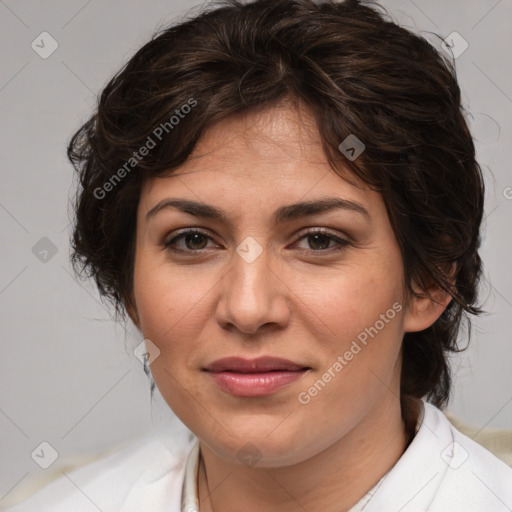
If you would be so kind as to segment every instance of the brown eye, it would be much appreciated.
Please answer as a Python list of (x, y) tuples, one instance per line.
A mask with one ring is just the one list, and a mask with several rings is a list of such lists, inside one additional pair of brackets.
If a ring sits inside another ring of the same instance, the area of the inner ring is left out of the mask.
[(193, 234), (188, 234), (184, 236), (185, 244), (188, 248), (193, 250), (196, 249), (203, 249), (205, 246), (205, 242), (207, 242), (207, 237), (200, 233), (191, 233)]
[[(308, 240), (308, 246), (305, 250), (310, 250), (314, 252), (329, 252), (343, 249), (351, 243), (335, 235), (328, 231), (321, 229), (322, 230), (309, 231), (300, 236), (296, 242), (306, 239)], [(333, 243), (334, 241), (334, 245), (330, 245)]]
[(312, 235), (308, 235), (306, 238), (308, 239), (310, 247), (315, 250), (327, 249), (333, 239), (327, 235), (321, 234), (316, 234)]
[[(177, 252), (198, 252), (206, 248), (208, 240), (211, 240), (211, 237), (202, 231), (195, 229), (190, 229), (180, 233), (167, 242), (164, 243), (164, 248)], [(181, 242), (181, 246), (177, 245)]]

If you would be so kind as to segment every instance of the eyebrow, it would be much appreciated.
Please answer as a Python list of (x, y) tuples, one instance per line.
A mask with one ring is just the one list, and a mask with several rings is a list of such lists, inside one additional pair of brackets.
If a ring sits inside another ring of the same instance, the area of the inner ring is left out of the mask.
[[(280, 207), (275, 212), (272, 220), (275, 225), (291, 220), (314, 215), (339, 209), (346, 210), (358, 213), (365, 217), (368, 222), (371, 222), (371, 216), (365, 207), (359, 203), (349, 200), (336, 197), (327, 197), (316, 200), (296, 203)], [(229, 218), (224, 211), (216, 207), (204, 203), (191, 200), (167, 198), (162, 200), (149, 210), (146, 215), (146, 220), (154, 216), (159, 212), (168, 208), (172, 208), (194, 216), (205, 218), (213, 219), (229, 225), (231, 224)]]

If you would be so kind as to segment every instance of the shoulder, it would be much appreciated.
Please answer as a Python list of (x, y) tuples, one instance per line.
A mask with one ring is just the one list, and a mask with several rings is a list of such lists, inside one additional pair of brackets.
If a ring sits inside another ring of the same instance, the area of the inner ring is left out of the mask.
[(510, 512), (512, 508), (512, 469), (490, 452), (456, 429), (441, 410), (422, 399), (421, 411), (417, 421), (417, 432), (409, 446), (394, 466), (388, 473), (365, 508), (365, 512), (426, 512)]
[(445, 465), (445, 469), (443, 478), (430, 509), (434, 512), (440, 512), (445, 510), (456, 511), (479, 511), (483, 510), (502, 511), (509, 511), (512, 507), (512, 468), (478, 443), (455, 428), (441, 411), (431, 404), (425, 403), (425, 418), (429, 418), (430, 422), (438, 423), (450, 436), (439, 436), (439, 456)]
[(179, 511), (181, 496), (181, 490), (187, 458), (197, 440), (188, 430), (170, 431), (167, 425), (152, 430), (147, 434), (132, 441), (123, 447), (99, 459), (69, 471), (61, 471), (61, 475), (21, 503), (5, 509), (5, 512), (64, 512), (77, 511), (84, 512), (101, 510), (105, 512), (123, 511), (160, 510), (159, 503), (165, 503), (169, 511)]

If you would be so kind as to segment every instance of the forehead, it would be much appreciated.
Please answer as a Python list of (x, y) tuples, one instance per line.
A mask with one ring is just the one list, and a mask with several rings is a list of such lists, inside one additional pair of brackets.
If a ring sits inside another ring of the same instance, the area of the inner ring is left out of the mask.
[(149, 179), (144, 183), (139, 204), (141, 214), (148, 211), (161, 201), (170, 197), (184, 198), (213, 205), (220, 209), (228, 210), (234, 221), (266, 211), (276, 211), (281, 205), (335, 196), (365, 205), (366, 210), (382, 209), (380, 194), (371, 191), (358, 181), (349, 183), (332, 169), (324, 152), (322, 140), (312, 113), (300, 105), (279, 104), (274, 106), (230, 116), (214, 125), (207, 130), (186, 162), (166, 175)]
[(204, 158), (211, 155), (218, 159), (230, 159), (241, 152), (264, 163), (281, 163), (293, 160), (308, 160), (326, 163), (326, 158), (322, 148), (322, 142), (315, 119), (309, 109), (300, 104), (295, 106), (287, 102), (283, 102), (266, 108), (262, 108), (230, 116), (207, 130), (191, 155), (191, 160)]

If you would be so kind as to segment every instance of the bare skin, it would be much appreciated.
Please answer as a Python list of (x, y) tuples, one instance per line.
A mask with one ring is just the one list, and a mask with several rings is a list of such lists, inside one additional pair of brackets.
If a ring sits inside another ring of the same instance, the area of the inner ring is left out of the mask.
[[(150, 366), (157, 385), (169, 406), (199, 439), (202, 456), (199, 475), (200, 511), (244, 512), (275, 511), (339, 512), (350, 508), (394, 465), (404, 452), (408, 439), (400, 408), (401, 341), (405, 332), (420, 331), (434, 323), (449, 302), (449, 297), (439, 291), (430, 291), (435, 300), (404, 297), (402, 257), (380, 193), (344, 181), (328, 164), (311, 113), (286, 104), (225, 119), (207, 131), (192, 155), (181, 167), (165, 177), (150, 179), (143, 188), (138, 209), (134, 286), (135, 307), (129, 313), (141, 332), (159, 348), (161, 354)], [(310, 368), (294, 381), (272, 393), (257, 397), (237, 397), (219, 388), (205, 367), (220, 358), (234, 355), (250, 359), (265, 355), (284, 358)], [(273, 223), (273, 213), (282, 206), (330, 197), (343, 198), (349, 206)], [(148, 212), (170, 197), (202, 202), (222, 210), (229, 221), (200, 217), (166, 206), (148, 216)], [(349, 361), (344, 356), (364, 330), (375, 325), (378, 331)], [(262, 253), (250, 264), (236, 252), (237, 247), (245, 247), (247, 237), (253, 237)], [(240, 456), (251, 442), (259, 458), (255, 464), (244, 463)], [(330, 370), (331, 379), (318, 392), (307, 392)], [(186, 228), (199, 228), (203, 234), (177, 237)], [(346, 362), (339, 372), (332, 368), (340, 355)], [(315, 238), (319, 227), (329, 231)]]

